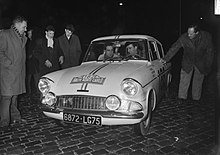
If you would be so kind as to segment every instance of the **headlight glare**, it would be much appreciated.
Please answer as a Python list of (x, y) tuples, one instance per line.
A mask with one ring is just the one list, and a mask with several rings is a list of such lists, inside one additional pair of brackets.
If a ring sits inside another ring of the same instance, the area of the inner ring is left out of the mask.
[(45, 104), (52, 106), (55, 102), (56, 104), (57, 99), (55, 94), (51, 92), (48, 93), (44, 96), (43, 101), (42, 103)]
[(109, 110), (117, 110), (120, 106), (121, 102), (120, 104), (120, 99), (116, 96), (112, 95), (108, 97), (107, 98), (105, 102), (106, 106)]
[(130, 79), (123, 81), (122, 84), (122, 90), (126, 95), (130, 96), (134, 96), (138, 91), (138, 87), (136, 82)]
[(49, 92), (51, 87), (49, 81), (45, 78), (43, 78), (39, 80), (38, 87), (41, 92), (41, 93), (45, 94)]

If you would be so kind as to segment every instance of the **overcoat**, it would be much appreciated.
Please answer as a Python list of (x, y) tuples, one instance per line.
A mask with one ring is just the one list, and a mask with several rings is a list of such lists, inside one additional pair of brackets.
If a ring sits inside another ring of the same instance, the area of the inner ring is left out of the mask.
[(36, 42), (37, 41), (28, 39), (26, 45), (26, 58), (27, 56), (26, 65), (26, 73), (29, 74), (35, 74), (39, 73), (39, 64), (38, 60), (34, 55), (34, 50)]
[[(61, 56), (63, 56), (63, 54), (62, 50), (61, 50), (57, 39), (55, 38), (53, 38), (54, 43), (53, 48), (47, 47), (47, 41), (46, 37), (42, 37), (44, 38), (41, 38), (36, 41), (36, 45), (34, 49), (34, 56), (38, 59), (39, 63), (39, 72), (40, 76), (42, 76), (49, 73), (56, 71), (60, 69), (59, 58)], [(46, 60), (48, 60), (52, 63), (52, 67), (48, 68), (45, 64)]]
[(63, 35), (62, 35), (58, 38), (60, 46), (64, 54), (64, 62), (61, 66), (64, 70), (64, 68), (73, 67), (79, 65), (79, 61), (81, 53), (82, 53), (80, 41), (77, 35), (73, 34), (72, 35), (69, 41), (64, 33)]
[(0, 94), (3, 96), (9, 96), (18, 95), (26, 92), (25, 83), (25, 67), (26, 55), (25, 46), (27, 39), (25, 36), (21, 37), (20, 38), (19, 34), (12, 28), (9, 29), (0, 31)]

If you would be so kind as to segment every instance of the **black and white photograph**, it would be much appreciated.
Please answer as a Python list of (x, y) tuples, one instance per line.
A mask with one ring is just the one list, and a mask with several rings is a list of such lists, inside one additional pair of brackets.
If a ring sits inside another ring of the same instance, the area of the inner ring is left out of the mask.
[(220, 0), (79, 0), (0, 0), (0, 155), (220, 155), (220, 15)]

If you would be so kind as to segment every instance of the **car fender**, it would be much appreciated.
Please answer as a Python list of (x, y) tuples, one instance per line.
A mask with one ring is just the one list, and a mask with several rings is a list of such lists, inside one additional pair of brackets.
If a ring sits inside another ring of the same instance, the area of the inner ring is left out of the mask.
[(155, 109), (157, 101), (156, 93), (153, 87), (149, 87), (146, 91), (146, 106), (145, 111), (146, 109), (145, 113), (147, 113), (149, 107), (148, 100), (150, 92), (153, 91), (155, 99), (154, 104), (155, 105), (151, 105), (152, 111)]

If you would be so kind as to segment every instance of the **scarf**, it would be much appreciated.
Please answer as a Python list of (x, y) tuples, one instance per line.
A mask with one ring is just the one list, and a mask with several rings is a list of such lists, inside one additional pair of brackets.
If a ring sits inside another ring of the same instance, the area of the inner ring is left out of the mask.
[(23, 34), (23, 35), (19, 33), (18, 29), (13, 25), (11, 27), (14, 31), (19, 37), (22, 41), (23, 39), (23, 38), (25, 34)]
[(49, 47), (53, 48), (53, 46), (54, 42), (52, 38), (49, 38), (46, 34), (47, 42), (47, 47)]

